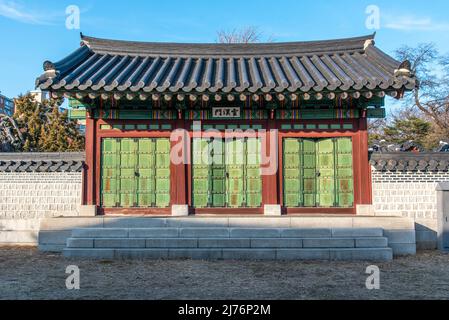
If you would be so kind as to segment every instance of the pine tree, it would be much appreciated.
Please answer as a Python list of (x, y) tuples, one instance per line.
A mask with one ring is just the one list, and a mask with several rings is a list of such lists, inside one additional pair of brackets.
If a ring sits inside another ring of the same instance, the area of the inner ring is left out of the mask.
[(61, 112), (60, 107), (64, 100), (56, 99), (45, 100), (42, 104), (34, 101), (31, 95), (20, 96), (16, 101), (16, 110), (14, 117), (23, 135), (24, 141), (18, 151), (31, 152), (59, 152), (80, 151), (84, 149), (84, 137), (76, 127), (76, 123), (68, 119), (67, 111)]
[(432, 124), (422, 119), (411, 116), (413, 117), (400, 119), (396, 118), (391, 125), (387, 125), (384, 129), (384, 139), (389, 142), (394, 143), (402, 144), (408, 141), (413, 141), (418, 144), (423, 146), (427, 149), (432, 149), (434, 146), (428, 138), (432, 131)]

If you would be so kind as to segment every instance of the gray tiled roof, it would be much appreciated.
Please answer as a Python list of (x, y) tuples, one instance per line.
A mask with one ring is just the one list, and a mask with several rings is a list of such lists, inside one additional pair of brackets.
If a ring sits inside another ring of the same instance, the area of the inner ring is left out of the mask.
[(399, 153), (375, 153), (371, 155), (370, 163), (377, 171), (422, 171), (445, 172), (449, 172), (449, 153), (406, 153), (403, 152)]
[(0, 172), (81, 172), (83, 168), (85, 159), (84, 153), (0, 153)]
[(362, 37), (336, 40), (305, 42), (255, 44), (186, 44), (131, 42), (93, 38), (82, 35), (81, 47), (66, 58), (56, 63), (48, 62), (43, 63), (45, 72), (37, 81), (36, 85), (43, 90), (70, 92), (84, 91), (107, 92), (113, 91), (147, 93), (167, 92), (218, 93), (246, 92), (252, 93), (285, 92), (357, 91), (413, 89), (416, 85), (414, 76), (407, 71), (407, 64), (401, 64), (374, 46), (374, 35)]

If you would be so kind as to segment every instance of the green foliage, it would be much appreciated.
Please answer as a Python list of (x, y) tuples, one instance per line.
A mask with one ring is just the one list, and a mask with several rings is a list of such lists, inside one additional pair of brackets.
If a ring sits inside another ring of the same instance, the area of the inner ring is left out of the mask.
[(413, 141), (425, 147), (428, 145), (427, 138), (430, 133), (431, 133), (432, 127), (431, 123), (417, 117), (409, 117), (411, 118), (399, 119), (395, 119), (391, 125), (387, 125), (384, 129), (384, 139), (389, 142), (393, 143), (402, 144), (408, 141)]
[(389, 143), (401, 145), (408, 141), (412, 141), (420, 145), (427, 150), (431, 150), (440, 144), (439, 143), (441, 137), (435, 134), (435, 126), (429, 121), (422, 117), (420, 117), (413, 113), (407, 112), (401, 112), (395, 115), (391, 121), (381, 121), (370, 123), (370, 134), (369, 139), (371, 144), (375, 141), (385, 140)]
[(67, 112), (61, 112), (60, 107), (63, 100), (45, 100), (42, 104), (34, 101), (31, 95), (25, 95), (16, 99), (16, 111), (13, 117), (21, 131), (23, 137), (23, 141), (20, 147), (15, 151), (32, 152), (59, 152), (80, 151), (84, 149), (84, 137), (78, 130), (75, 122), (68, 119)]

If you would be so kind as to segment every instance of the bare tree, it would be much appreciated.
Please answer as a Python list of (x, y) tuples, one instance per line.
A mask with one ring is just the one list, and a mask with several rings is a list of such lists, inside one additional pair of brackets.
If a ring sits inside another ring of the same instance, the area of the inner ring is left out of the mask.
[(418, 86), (404, 103), (408, 103), (408, 107), (415, 108), (421, 112), (427, 120), (431, 121), (434, 127), (437, 138), (446, 139), (449, 137), (449, 56), (444, 56), (440, 55), (434, 44), (421, 44), (415, 48), (404, 46), (397, 50), (396, 54), (399, 60), (403, 61), (410, 60), (411, 67), (411, 71), (414, 72), (418, 80)]
[(15, 120), (11, 117), (7, 115), (0, 113), (0, 152), (11, 152), (15, 150), (24, 141), (22, 133), (19, 128)]
[[(235, 29), (231, 31), (227, 31), (223, 30), (217, 32), (217, 43), (236, 44), (240, 43), (243, 44), (256, 43), (261, 42), (264, 35), (260, 32), (258, 28), (254, 26), (250, 26), (240, 29)], [(265, 42), (274, 42), (273, 37), (269, 37)]]

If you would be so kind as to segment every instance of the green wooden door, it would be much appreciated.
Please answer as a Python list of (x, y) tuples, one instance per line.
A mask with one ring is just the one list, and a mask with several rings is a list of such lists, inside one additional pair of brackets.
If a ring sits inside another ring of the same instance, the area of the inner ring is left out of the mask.
[(102, 200), (102, 206), (108, 208), (116, 207), (125, 208), (164, 208), (169, 206), (170, 202), (170, 143), (169, 139), (104, 139), (102, 143), (102, 184), (101, 188)]
[(284, 176), (284, 198), (285, 206), (290, 207), (298, 207), (303, 206), (304, 202), (303, 185), (303, 180), (299, 178), (303, 175), (299, 172), (303, 169), (301, 153), (302, 155), (302, 144), (300, 139), (285, 139), (283, 144), (284, 156), (284, 166), (283, 170)]
[(226, 207), (226, 175), (225, 152), (225, 145), (223, 139), (213, 139), (210, 144), (211, 148), (212, 162), (209, 168), (210, 170), (211, 181), (210, 190), (211, 197), (210, 202), (210, 206), (215, 207)]
[(283, 144), (284, 154), (284, 205), (287, 207), (352, 207), (354, 203), (352, 156), (352, 138), (323, 139), (307, 139), (289, 138), (284, 140)]
[(352, 140), (349, 138), (341, 138), (336, 140), (336, 166), (337, 170), (336, 175), (336, 179), (337, 197), (336, 202), (338, 207), (353, 207), (354, 203), (354, 190), (353, 167), (352, 144)]
[(193, 187), (193, 205), (198, 208), (208, 207), (210, 203), (211, 178), (209, 165), (212, 163), (212, 157), (210, 153), (210, 144), (208, 140), (204, 139), (193, 139), (192, 158), (192, 165), (193, 169), (192, 173)]
[(245, 191), (245, 206), (253, 208), (260, 207), (262, 204), (262, 189), (261, 166), (261, 143), (260, 139), (254, 138), (250, 138), (246, 140), (245, 148), (246, 146), (246, 151), (244, 154), (246, 155), (245, 162), (245, 170), (244, 174), (245, 178), (245, 183), (244, 187)]
[(316, 141), (311, 139), (304, 139), (301, 141), (302, 145), (302, 154), (298, 155), (302, 158), (302, 170), (300, 170), (300, 182), (303, 187), (301, 191), (303, 194), (303, 207), (315, 207), (317, 203), (317, 178), (316, 180), (317, 173), (316, 168), (317, 164), (316, 149)]
[(120, 145), (119, 140), (115, 139), (104, 139), (102, 145), (102, 173), (101, 171), (102, 179), (102, 207), (116, 207), (119, 202), (120, 202), (118, 198), (119, 183), (118, 179), (120, 170), (120, 161), (119, 157), (120, 151)]
[(316, 172), (317, 182), (317, 207), (336, 207), (335, 180), (335, 166), (334, 139), (323, 139), (316, 142), (317, 158)]
[(226, 141), (222, 139), (194, 139), (192, 156), (193, 164), (192, 176), (193, 182), (193, 204), (195, 208), (226, 208), (261, 207), (261, 188), (260, 149), (260, 141), (257, 139), (234, 139)]
[(120, 164), (119, 177), (119, 206), (124, 208), (137, 207), (137, 182), (136, 176), (138, 160), (137, 157), (138, 144), (138, 140), (132, 139), (120, 139), (120, 149), (119, 158)]
[(244, 139), (234, 139), (226, 141), (226, 154), (225, 158), (226, 160), (227, 182), (227, 205), (232, 208), (245, 207), (244, 187), (245, 173), (245, 143)]

